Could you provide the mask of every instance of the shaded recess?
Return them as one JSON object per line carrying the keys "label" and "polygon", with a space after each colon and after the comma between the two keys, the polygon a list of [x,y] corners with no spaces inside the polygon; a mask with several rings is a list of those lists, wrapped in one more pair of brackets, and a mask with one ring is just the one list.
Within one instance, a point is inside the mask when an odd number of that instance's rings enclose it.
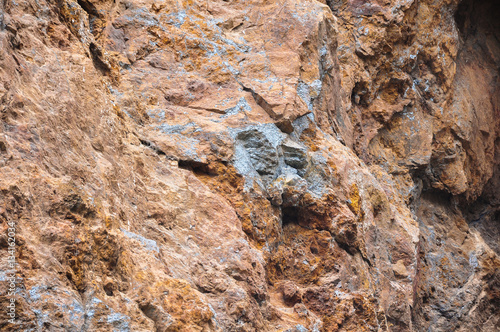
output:
{"label": "shaded recess", "polygon": [[[476,0],[465,0],[459,4],[455,13],[455,21],[459,32],[460,46],[456,61],[457,67],[455,81],[465,86],[470,93],[471,105],[476,116],[485,116],[495,122],[495,132],[484,131],[473,119],[471,131],[474,135],[482,137],[485,142],[493,133],[496,137],[494,149],[485,149],[486,153],[494,154],[494,163],[492,175],[478,199],[471,199],[464,194],[455,196],[448,194],[441,190],[430,189],[423,193],[418,202],[417,214],[420,222],[419,269],[416,285],[417,298],[413,311],[413,319],[415,330],[444,331],[457,331],[474,330],[480,325],[484,331],[500,331],[500,274],[494,262],[496,260],[484,252],[478,252],[480,245],[474,234],[476,229],[485,242],[496,254],[500,256],[500,142],[499,137],[500,112],[499,108],[500,102],[499,76],[500,72],[500,3],[495,0],[482,1]],[[467,152],[465,164],[469,170],[469,186],[476,185],[470,179],[480,179],[491,176],[482,165],[478,165],[478,151],[464,139],[462,143]],[[479,82],[487,82],[488,90],[482,92],[479,99],[473,86]],[[487,99],[490,104],[486,105],[475,101]],[[479,291],[484,285],[484,292]]]}
{"label": "shaded recess", "polygon": [[493,78],[491,82],[492,89],[491,102],[494,108],[496,124],[495,158],[495,166],[492,177],[486,185],[480,198],[475,202],[467,207],[464,212],[471,227],[478,230],[487,244],[500,256],[500,134],[500,59],[500,2],[494,0],[482,1],[466,0],[460,4],[455,15],[456,22],[462,39],[463,46],[458,60],[467,63],[473,61],[488,69],[492,74]]}
{"label": "shaded recess", "polygon": [[300,211],[298,207],[284,207],[282,210],[282,226],[285,227],[290,224],[298,224],[299,222],[299,215]]}

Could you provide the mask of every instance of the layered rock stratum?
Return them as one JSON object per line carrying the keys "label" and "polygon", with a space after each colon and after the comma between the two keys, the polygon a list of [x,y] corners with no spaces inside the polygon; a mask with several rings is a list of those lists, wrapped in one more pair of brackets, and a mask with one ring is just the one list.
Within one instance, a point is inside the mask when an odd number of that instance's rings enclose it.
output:
{"label": "layered rock stratum", "polygon": [[[0,330],[8,331],[500,331],[500,6],[495,0],[163,0],[5,0],[0,3],[0,288]],[[15,321],[8,316],[10,273],[8,256],[10,227],[15,224]]]}

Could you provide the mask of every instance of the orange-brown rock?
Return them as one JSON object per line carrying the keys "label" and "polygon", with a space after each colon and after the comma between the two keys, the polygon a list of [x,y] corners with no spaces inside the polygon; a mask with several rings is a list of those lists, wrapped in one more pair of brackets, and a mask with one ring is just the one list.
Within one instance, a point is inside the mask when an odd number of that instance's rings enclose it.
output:
{"label": "orange-brown rock", "polygon": [[[393,0],[383,1],[345,0],[173,0],[169,1],[107,0],[6,0],[0,6],[0,331],[500,331],[500,95],[499,87],[500,45],[499,6],[492,0]],[[9,255],[15,227],[15,270]],[[8,306],[15,300],[15,318],[9,315]]]}

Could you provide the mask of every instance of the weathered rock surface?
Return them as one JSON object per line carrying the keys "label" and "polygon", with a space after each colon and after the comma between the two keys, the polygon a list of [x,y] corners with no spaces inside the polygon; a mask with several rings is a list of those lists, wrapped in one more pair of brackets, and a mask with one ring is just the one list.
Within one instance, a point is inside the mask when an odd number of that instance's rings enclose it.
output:
{"label": "weathered rock surface", "polygon": [[[500,331],[500,45],[499,6],[492,0],[397,0],[379,1],[345,0],[238,0],[110,1],[106,0],[8,1],[0,3],[0,262],[0,330],[14,331]],[[8,311],[8,224],[16,224],[16,320],[9,323]]]}

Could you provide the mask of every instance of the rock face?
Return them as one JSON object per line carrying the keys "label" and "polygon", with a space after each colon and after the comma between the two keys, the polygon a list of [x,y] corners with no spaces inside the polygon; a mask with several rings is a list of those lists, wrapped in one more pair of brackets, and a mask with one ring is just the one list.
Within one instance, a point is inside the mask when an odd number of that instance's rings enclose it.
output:
{"label": "rock face", "polygon": [[[202,0],[62,0],[8,1],[0,3],[0,265],[0,330],[13,331],[500,331],[500,6],[493,0],[376,0]],[[10,295],[9,228],[15,225],[15,296]],[[14,297],[16,319],[10,320],[7,307]]]}

